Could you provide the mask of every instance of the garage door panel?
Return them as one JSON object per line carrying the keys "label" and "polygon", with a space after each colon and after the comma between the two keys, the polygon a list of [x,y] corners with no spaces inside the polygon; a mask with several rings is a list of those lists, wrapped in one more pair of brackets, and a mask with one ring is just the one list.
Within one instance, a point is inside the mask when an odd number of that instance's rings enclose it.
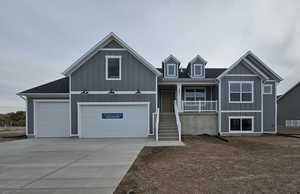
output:
{"label": "garage door panel", "polygon": [[69,131],[69,103],[67,102],[36,102],[35,105],[35,124],[36,136],[39,137],[68,137],[70,132]]}
{"label": "garage door panel", "polygon": [[[112,105],[96,105],[90,106],[82,105],[80,108],[80,117],[81,137],[88,138],[116,137],[146,137],[148,134],[148,105],[121,105],[116,106]],[[121,118],[103,118],[102,116],[103,112],[104,114],[115,113],[120,113],[124,116]]]}

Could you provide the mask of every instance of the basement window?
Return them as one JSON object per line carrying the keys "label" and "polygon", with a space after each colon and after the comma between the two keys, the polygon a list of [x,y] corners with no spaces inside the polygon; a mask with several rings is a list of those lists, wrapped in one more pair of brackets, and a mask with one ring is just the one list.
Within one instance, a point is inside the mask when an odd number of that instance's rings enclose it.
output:
{"label": "basement window", "polygon": [[249,132],[253,131],[253,121],[254,121],[253,117],[229,117],[229,128],[230,132]]}

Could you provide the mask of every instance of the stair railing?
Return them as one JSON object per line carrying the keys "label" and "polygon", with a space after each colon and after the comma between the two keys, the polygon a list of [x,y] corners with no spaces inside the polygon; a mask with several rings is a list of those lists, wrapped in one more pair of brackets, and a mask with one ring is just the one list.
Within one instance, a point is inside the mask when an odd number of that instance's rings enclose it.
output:
{"label": "stair railing", "polygon": [[160,113],[159,108],[157,108],[156,117],[155,130],[156,137],[156,141],[158,141],[158,135],[159,121],[159,111]]}
{"label": "stair railing", "polygon": [[176,121],[178,133],[180,143],[181,141],[181,122],[180,120],[178,108],[176,100],[174,102],[174,109]]}

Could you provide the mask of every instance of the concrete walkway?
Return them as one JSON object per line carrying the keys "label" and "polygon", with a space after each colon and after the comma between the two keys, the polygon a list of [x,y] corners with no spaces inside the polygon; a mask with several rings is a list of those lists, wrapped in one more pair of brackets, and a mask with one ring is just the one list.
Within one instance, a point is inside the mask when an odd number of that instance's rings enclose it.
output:
{"label": "concrete walkway", "polygon": [[68,138],[56,139],[31,139],[2,143],[0,145],[0,193],[31,193],[53,193],[57,194],[62,193],[87,193],[91,194],[96,193],[112,193],[123,177],[126,173],[138,154],[144,146],[170,146],[183,145],[177,142],[168,142],[158,143],[148,139],[109,139],[81,140]]}

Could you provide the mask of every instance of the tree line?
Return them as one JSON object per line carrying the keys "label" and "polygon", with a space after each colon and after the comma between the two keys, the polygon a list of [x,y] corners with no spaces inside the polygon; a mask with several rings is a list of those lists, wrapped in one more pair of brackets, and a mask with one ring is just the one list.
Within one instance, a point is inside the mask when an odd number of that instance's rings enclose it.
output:
{"label": "tree line", "polygon": [[26,112],[24,111],[16,111],[18,112],[13,112],[4,114],[0,114],[0,126],[25,126],[26,122]]}

